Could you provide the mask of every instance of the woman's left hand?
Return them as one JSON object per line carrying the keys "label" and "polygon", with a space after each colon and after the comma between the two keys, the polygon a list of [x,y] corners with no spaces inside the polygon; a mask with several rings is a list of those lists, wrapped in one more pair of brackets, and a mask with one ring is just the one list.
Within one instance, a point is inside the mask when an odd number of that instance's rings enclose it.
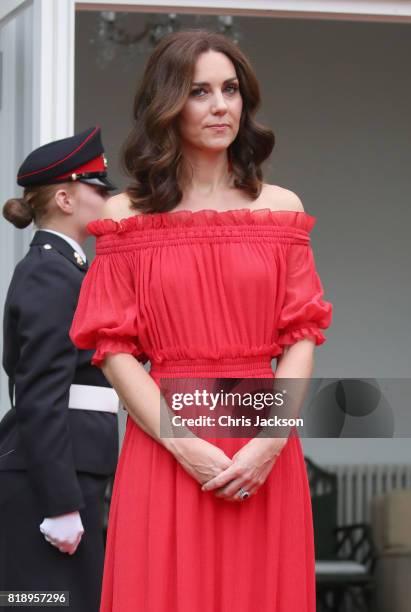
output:
{"label": "woman's left hand", "polygon": [[208,491],[217,490],[214,495],[228,501],[243,501],[239,493],[239,489],[242,488],[248,492],[250,497],[256,493],[259,488],[266,480],[288,438],[252,438],[232,457],[233,463],[218,475],[210,480],[202,486],[202,491]]}

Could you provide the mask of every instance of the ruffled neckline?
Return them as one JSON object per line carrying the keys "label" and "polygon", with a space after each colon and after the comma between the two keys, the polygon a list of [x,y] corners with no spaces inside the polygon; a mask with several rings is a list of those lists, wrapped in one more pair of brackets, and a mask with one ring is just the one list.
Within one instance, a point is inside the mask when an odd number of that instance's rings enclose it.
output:
{"label": "ruffled neckline", "polygon": [[178,210],[165,212],[137,214],[117,221],[110,219],[97,219],[88,223],[87,229],[90,234],[97,236],[108,234],[118,234],[135,231],[185,227],[214,226],[259,225],[273,225],[291,227],[310,232],[316,223],[317,218],[303,211],[260,209],[243,208],[221,211],[213,209],[185,210]]}

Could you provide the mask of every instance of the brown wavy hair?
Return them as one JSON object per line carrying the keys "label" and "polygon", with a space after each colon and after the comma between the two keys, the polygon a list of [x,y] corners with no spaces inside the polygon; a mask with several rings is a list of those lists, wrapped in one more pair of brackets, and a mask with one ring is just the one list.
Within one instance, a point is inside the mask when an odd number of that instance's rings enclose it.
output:
{"label": "brown wavy hair", "polygon": [[261,193],[263,176],[261,165],[271,154],[275,141],[273,132],[255,121],[254,116],[260,105],[260,92],[258,82],[250,62],[235,44],[224,35],[201,29],[186,29],[165,36],[156,47],[149,59],[135,96],[133,110],[133,126],[122,150],[122,166],[126,174],[132,178],[132,182],[125,190],[131,201],[131,208],[145,212],[167,212],[176,207],[183,197],[180,179],[184,161],[177,128],[177,117],[184,106],[190,93],[196,61],[199,55],[210,50],[224,53],[234,65],[243,101],[243,105],[238,134],[229,147],[227,152],[231,170],[234,176],[234,185],[248,194],[253,200]]}

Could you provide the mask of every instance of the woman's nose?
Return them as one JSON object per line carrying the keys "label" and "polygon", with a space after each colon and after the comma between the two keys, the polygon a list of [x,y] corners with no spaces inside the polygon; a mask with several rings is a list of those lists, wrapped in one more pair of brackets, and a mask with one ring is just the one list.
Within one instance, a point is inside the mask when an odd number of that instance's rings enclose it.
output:
{"label": "woman's nose", "polygon": [[212,109],[215,111],[225,109],[227,108],[227,104],[221,92],[217,92],[214,96],[213,98],[212,105]]}

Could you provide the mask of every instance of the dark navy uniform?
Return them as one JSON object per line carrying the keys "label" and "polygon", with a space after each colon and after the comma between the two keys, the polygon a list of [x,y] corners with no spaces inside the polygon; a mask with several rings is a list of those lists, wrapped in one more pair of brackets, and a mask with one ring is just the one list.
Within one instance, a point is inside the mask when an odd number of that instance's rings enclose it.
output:
{"label": "dark navy uniform", "polygon": [[[104,552],[102,526],[103,501],[108,479],[115,471],[118,453],[118,426],[116,413],[97,410],[69,409],[70,385],[91,385],[95,387],[110,387],[101,370],[90,364],[93,351],[78,350],[69,339],[69,332],[87,266],[76,251],[61,237],[39,229],[35,234],[28,253],[16,267],[7,295],[4,312],[4,335],[3,366],[9,378],[11,408],[0,423],[0,590],[70,590],[70,610],[77,612],[98,612]],[[45,540],[38,527],[43,519],[75,511],[79,509],[85,532],[74,555],[64,554]],[[96,179],[87,168],[88,179]],[[88,155],[95,156],[92,148]]]}

